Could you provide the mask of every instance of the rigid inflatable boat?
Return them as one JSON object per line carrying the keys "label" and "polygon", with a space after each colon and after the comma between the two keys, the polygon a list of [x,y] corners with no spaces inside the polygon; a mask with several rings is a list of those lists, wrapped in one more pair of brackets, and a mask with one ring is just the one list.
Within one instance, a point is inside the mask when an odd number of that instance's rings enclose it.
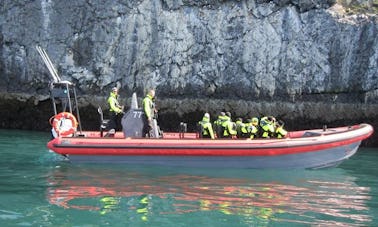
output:
{"label": "rigid inflatable boat", "polygon": [[[142,138],[143,120],[144,112],[137,107],[136,96],[132,99],[131,108],[124,115],[122,119],[123,132],[113,132],[106,129],[106,121],[103,117],[100,107],[101,125],[99,131],[82,131],[76,93],[74,84],[68,81],[61,80],[44,50],[36,47],[48,67],[53,79],[50,85],[50,93],[54,111],[54,115],[50,120],[54,137],[47,145],[50,150],[65,157],[72,162],[119,163],[158,165],[199,167],[242,168],[318,168],[334,166],[356,153],[362,140],[368,138],[373,132],[372,126],[368,124],[363,124],[333,128],[326,128],[289,132],[284,139],[205,139],[199,138],[198,133],[187,133],[184,127],[180,127],[179,132],[159,132],[156,120],[153,126],[152,138]],[[183,122],[180,126],[186,126]]]}
{"label": "rigid inflatable boat", "polygon": [[[50,150],[65,157],[72,162],[119,163],[177,166],[234,168],[322,168],[336,165],[353,155],[357,150],[361,142],[372,134],[373,128],[368,124],[362,124],[342,127],[317,129],[289,132],[285,138],[281,139],[205,139],[199,138],[198,133],[187,133],[184,126],[179,132],[162,132],[156,129],[157,125],[155,121],[152,138],[142,138],[143,122],[144,111],[131,105],[130,110],[125,113],[122,119],[123,132],[114,132],[106,130],[106,121],[102,116],[102,112],[99,108],[102,123],[99,131],[82,131],[80,125],[79,110],[71,107],[77,107],[73,83],[63,81],[51,83],[51,93],[55,114],[50,120],[55,137],[47,145]],[[63,104],[62,112],[58,112],[58,104]]]}

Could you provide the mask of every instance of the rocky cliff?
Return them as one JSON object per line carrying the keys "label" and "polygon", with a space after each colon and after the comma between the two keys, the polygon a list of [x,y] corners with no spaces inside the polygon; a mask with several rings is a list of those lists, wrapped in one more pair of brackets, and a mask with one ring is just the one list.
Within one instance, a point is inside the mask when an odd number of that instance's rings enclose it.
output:
{"label": "rocky cliff", "polygon": [[[111,87],[119,85],[124,102],[134,91],[141,97],[150,86],[156,88],[160,113],[160,124],[164,130],[173,130],[180,121],[186,121],[193,126],[205,110],[214,115],[223,110],[231,111],[234,116],[247,117],[251,116],[274,115],[285,120],[288,129],[316,127],[365,122],[378,126],[378,16],[373,13],[355,13],[334,0],[131,0],[77,0],[73,1],[39,0],[30,1],[16,0],[3,0],[0,13],[0,93],[1,128],[45,129],[49,127],[47,121],[51,112],[48,96],[49,73],[35,49],[36,44],[46,49],[62,78],[76,83],[79,94],[83,126],[89,128],[97,127],[96,105],[105,106],[106,97]],[[374,2],[369,1],[374,8]]]}

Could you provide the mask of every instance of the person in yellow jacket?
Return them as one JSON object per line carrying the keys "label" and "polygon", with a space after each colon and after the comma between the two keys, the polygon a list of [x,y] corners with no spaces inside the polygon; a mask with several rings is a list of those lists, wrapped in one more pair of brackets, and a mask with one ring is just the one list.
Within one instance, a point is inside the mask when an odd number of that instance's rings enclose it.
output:
{"label": "person in yellow jacket", "polygon": [[143,101],[144,118],[143,137],[147,137],[145,136],[150,134],[149,133],[152,128],[152,120],[154,119],[156,111],[155,106],[154,100],[155,96],[155,91],[154,89],[150,89],[147,94]]}
{"label": "person in yellow jacket", "polygon": [[109,105],[109,123],[108,128],[111,129],[117,130],[118,128],[118,123],[120,116],[123,112],[123,106],[120,105],[118,100],[119,96],[118,93],[118,89],[117,87],[113,87],[107,100],[107,101]]}
{"label": "person in yellow jacket", "polygon": [[271,116],[266,116],[260,119],[260,128],[262,131],[262,138],[270,138],[274,136],[275,130],[275,118]]}
{"label": "person in yellow jacket", "polygon": [[282,120],[278,120],[276,123],[275,134],[276,138],[282,138],[286,137],[287,133],[288,133],[284,128],[284,122]]}
{"label": "person in yellow jacket", "polygon": [[205,113],[202,119],[199,123],[200,129],[200,136],[203,138],[209,138],[214,139],[214,132],[212,126],[212,124],[210,122],[210,117],[209,113]]}
{"label": "person in yellow jacket", "polygon": [[223,138],[232,138],[232,137],[237,135],[236,126],[234,122],[232,122],[231,118],[231,114],[230,112],[226,112],[226,115],[224,119],[225,120],[222,124],[223,130]]}
{"label": "person in yellow jacket", "polygon": [[242,118],[237,118],[235,123],[236,125],[237,137],[240,138],[249,138],[249,133],[248,128],[249,130],[249,126],[248,122],[246,123],[243,122]]}
{"label": "person in yellow jacket", "polygon": [[247,129],[249,136],[250,139],[253,139],[259,137],[259,122],[258,118],[254,117],[252,119],[248,119],[247,123],[246,126],[247,124]]}
{"label": "person in yellow jacket", "polygon": [[214,128],[217,138],[222,138],[223,136],[223,129],[222,125],[225,120],[227,119],[226,116],[225,112],[220,112],[220,114],[216,120],[214,122]]}

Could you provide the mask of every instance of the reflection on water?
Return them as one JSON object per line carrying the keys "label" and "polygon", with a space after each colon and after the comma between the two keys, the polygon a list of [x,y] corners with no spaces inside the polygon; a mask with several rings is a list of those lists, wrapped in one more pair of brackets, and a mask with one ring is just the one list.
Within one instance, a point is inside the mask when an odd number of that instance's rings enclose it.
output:
{"label": "reflection on water", "polygon": [[129,217],[139,218],[144,221],[149,221],[157,217],[161,218],[179,214],[214,215],[220,215],[235,218],[240,222],[247,224],[269,225],[274,224],[300,224],[344,226],[365,225],[371,221],[366,204],[370,199],[368,187],[360,187],[354,183],[355,178],[349,175],[342,169],[334,169],[322,171],[275,171],[239,170],[235,171],[209,170],[183,170],[165,169],[156,167],[141,168],[101,166],[78,166],[66,165],[51,171],[48,181],[47,198],[49,203],[69,209],[86,210],[94,211],[104,215],[114,212],[126,212]]}

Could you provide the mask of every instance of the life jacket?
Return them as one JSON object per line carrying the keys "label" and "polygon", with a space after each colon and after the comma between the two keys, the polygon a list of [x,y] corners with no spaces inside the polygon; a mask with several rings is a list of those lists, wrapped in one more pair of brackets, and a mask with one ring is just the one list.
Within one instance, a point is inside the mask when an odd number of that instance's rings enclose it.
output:
{"label": "life jacket", "polygon": [[247,123],[245,127],[246,128],[248,137],[246,138],[250,138],[253,139],[259,137],[258,133],[259,129],[258,131],[258,126],[254,125],[253,125],[252,121],[251,123]]}
{"label": "life jacket", "polygon": [[155,105],[153,101],[153,97],[152,96],[148,94],[143,100],[143,109],[145,113],[147,119],[152,119],[154,117]]}
{"label": "life jacket", "polygon": [[109,110],[110,112],[121,113],[122,111],[121,106],[120,106],[118,101],[118,97],[115,93],[111,92],[109,96],[107,101],[109,105],[110,109]]}
{"label": "life jacket", "polygon": [[210,122],[208,117],[203,117],[202,121],[201,121],[198,123],[199,127],[199,133],[202,139],[203,138],[209,138],[214,139],[214,134],[211,123]]}
{"label": "life jacket", "polygon": [[223,132],[223,137],[226,138],[230,138],[235,135],[237,135],[236,127],[235,123],[231,121],[231,118],[227,116],[225,116],[225,120],[222,124]]}
{"label": "life jacket", "polygon": [[287,135],[287,131],[281,126],[279,127],[277,127],[275,131],[276,137],[279,138],[283,138]]}
{"label": "life jacket", "polygon": [[216,121],[214,121],[214,128],[218,138],[223,138],[224,136],[223,137],[224,132],[224,128],[222,126],[225,121],[227,121],[227,116],[220,115]]}
{"label": "life jacket", "polygon": [[236,126],[237,136],[239,138],[247,138],[251,135],[249,135],[249,130],[248,132],[249,125],[242,122],[242,121],[239,120],[235,122]]}
{"label": "life jacket", "polygon": [[262,138],[268,138],[272,137],[275,131],[274,126],[274,122],[268,119],[268,117],[262,117],[260,121],[260,126],[263,132],[262,133]]}

